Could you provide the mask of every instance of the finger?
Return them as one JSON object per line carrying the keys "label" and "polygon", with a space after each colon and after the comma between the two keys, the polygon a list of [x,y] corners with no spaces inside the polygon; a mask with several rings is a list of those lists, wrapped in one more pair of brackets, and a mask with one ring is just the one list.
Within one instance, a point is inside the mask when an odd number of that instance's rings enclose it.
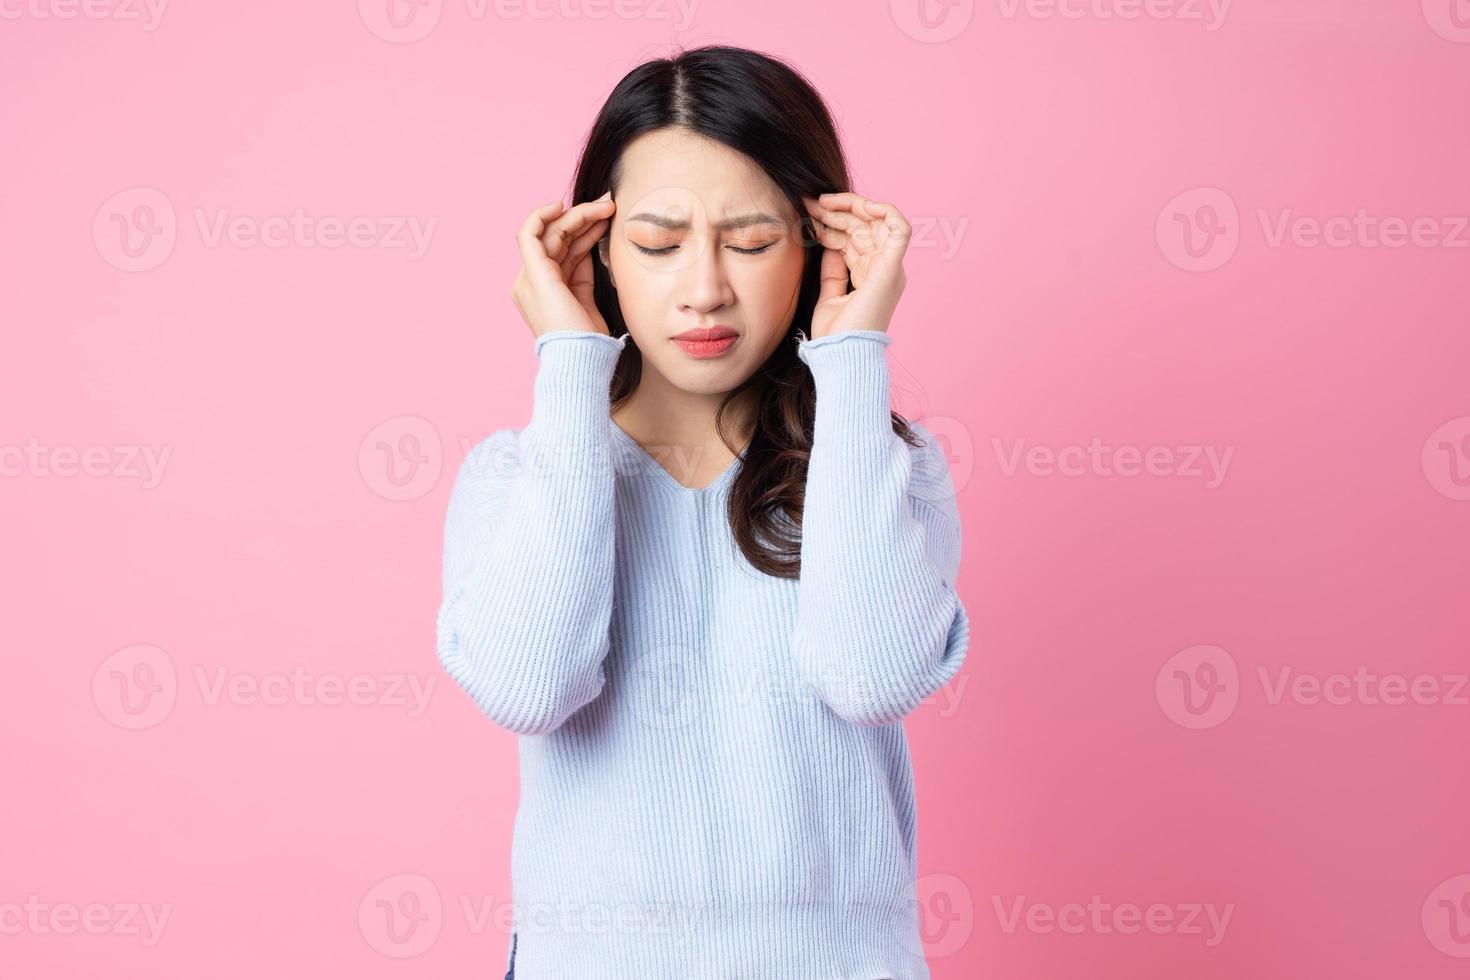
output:
{"label": "finger", "polygon": [[542,239],[546,226],[546,222],[562,210],[563,204],[560,200],[537,208],[530,213],[518,230],[516,235],[517,243],[522,255],[523,264],[529,269],[542,273],[547,272],[551,262]]}
{"label": "finger", "polygon": [[568,246],[596,222],[610,218],[615,210],[615,203],[605,194],[604,197],[577,205],[552,221],[542,235],[548,254],[559,262],[566,256]]}
{"label": "finger", "polygon": [[905,251],[911,234],[911,227],[898,208],[890,203],[876,201],[859,196],[853,203],[854,212],[869,219],[869,232],[877,246],[887,251],[901,253]]}
{"label": "finger", "polygon": [[882,226],[883,219],[869,215],[862,210],[861,201],[853,201],[854,210],[849,212],[832,210],[816,205],[813,209],[814,216],[824,224],[840,232],[843,236],[844,247],[851,247],[862,255],[878,250],[884,241],[879,237],[878,228]]}
{"label": "finger", "polygon": [[822,240],[830,247],[850,250],[856,255],[867,254],[877,250],[881,244],[875,230],[879,223],[865,220],[852,215],[838,215],[843,221],[843,228],[837,228],[822,220],[821,224],[827,228],[828,232]]}
{"label": "finger", "polygon": [[881,221],[891,235],[897,235],[906,241],[912,230],[909,223],[896,206],[886,202],[879,202],[861,198],[857,203],[856,207],[875,221]]}
{"label": "finger", "polygon": [[848,288],[849,274],[847,263],[840,252],[829,250],[824,252],[820,273],[820,284],[818,303],[834,298],[845,296]]}
{"label": "finger", "polygon": [[567,254],[561,261],[563,272],[569,276],[581,261],[596,245],[610,227],[610,219],[603,219],[593,224],[570,244]]}
{"label": "finger", "polygon": [[845,231],[850,229],[863,222],[863,218],[846,209],[829,208],[819,203],[813,203],[810,207],[814,215],[831,227]]}
{"label": "finger", "polygon": [[[572,281],[586,256],[610,230],[612,212],[608,212],[607,216],[597,220],[572,241],[567,253],[561,263],[564,277],[568,282]],[[589,204],[613,204],[611,188]],[[590,267],[587,271],[587,280],[591,280]]]}
{"label": "finger", "polygon": [[545,229],[546,223],[562,210],[564,202],[556,201],[549,204],[540,206],[532,211],[523,222],[517,233],[518,238],[523,235],[535,235],[538,239]]}
{"label": "finger", "polygon": [[849,202],[853,215],[861,220],[862,224],[854,224],[850,237],[858,250],[865,254],[880,249],[902,251],[906,249],[911,233],[911,227],[898,208],[890,203],[876,201],[853,194]]}
{"label": "finger", "polygon": [[818,202],[824,206],[843,209],[850,209],[854,201],[861,196],[851,191],[843,191],[841,192],[825,192],[818,196]]}
{"label": "finger", "polygon": [[820,244],[829,249],[842,250],[848,247],[848,236],[843,232],[827,224],[819,219],[814,218],[811,224],[814,235]]}
{"label": "finger", "polygon": [[858,213],[859,206],[868,199],[864,196],[850,191],[843,192],[830,192],[821,194],[817,201],[818,205],[830,211]]}
{"label": "finger", "polygon": [[816,205],[829,212],[841,213],[850,212],[858,218],[867,221],[881,220],[896,226],[907,226],[907,222],[897,207],[890,203],[877,201],[852,192],[822,194]]}

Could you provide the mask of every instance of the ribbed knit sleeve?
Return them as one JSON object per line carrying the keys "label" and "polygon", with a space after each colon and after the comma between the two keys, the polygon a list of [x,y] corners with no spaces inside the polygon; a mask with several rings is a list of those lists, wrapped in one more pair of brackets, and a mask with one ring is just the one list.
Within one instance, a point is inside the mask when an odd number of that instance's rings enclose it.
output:
{"label": "ribbed knit sleeve", "polygon": [[600,693],[604,683],[603,662],[609,649],[615,557],[614,482],[609,404],[611,376],[627,338],[565,329],[540,335],[533,346],[538,360],[531,420],[522,431],[501,429],[476,446],[462,464],[452,490],[446,518],[442,601],[437,620],[437,650],[440,663],[492,722],[524,736],[549,733]]}
{"label": "ribbed knit sleeve", "polygon": [[798,342],[798,356],[812,371],[816,393],[814,434],[804,502],[797,618],[792,647],[800,675],[839,716],[862,725],[885,725],[901,720],[957,673],[968,649],[969,620],[955,589],[961,553],[961,530],[952,479],[939,441],[919,423],[910,425],[927,445],[913,449],[891,429],[889,374],[885,352],[893,337],[882,331],[854,330]]}

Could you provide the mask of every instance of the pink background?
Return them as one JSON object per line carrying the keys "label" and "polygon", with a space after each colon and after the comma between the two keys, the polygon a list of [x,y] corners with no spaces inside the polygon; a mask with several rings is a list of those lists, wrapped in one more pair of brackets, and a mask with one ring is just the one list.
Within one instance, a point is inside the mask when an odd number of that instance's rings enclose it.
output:
{"label": "pink background", "polygon": [[[685,25],[676,6],[568,1],[554,17],[449,0],[392,29],[382,2],[173,4],[151,25],[113,1],[70,19],[63,0],[16,0],[0,23],[4,180],[0,182],[0,449],[7,677],[0,687],[0,975],[8,977],[489,977],[503,972],[517,747],[440,673],[433,646],[444,503],[465,448],[499,426],[525,424],[534,367],[529,333],[508,300],[519,221],[566,189],[585,129],[616,79],[644,57],[718,41],[789,56],[833,102],[862,191],[900,206],[917,231],[891,352],[898,408],[946,437],[966,525],[961,591],[976,624],[966,669],[907,724],[917,771],[930,962],[935,978],[1453,977],[1470,967],[1470,846],[1465,770],[1470,495],[1470,231],[1455,228],[1470,211],[1470,7],[1461,1],[1240,0],[1218,22],[1204,3],[1154,0],[1142,17],[1112,17],[1128,0],[1071,0],[1072,18],[1008,0],[935,6],[923,21],[912,3],[704,2]],[[220,214],[252,225],[299,209],[314,219],[363,220],[356,245],[297,231],[275,245],[209,234]],[[1275,237],[1282,216],[1355,216],[1430,221],[1399,248],[1362,229],[1314,246],[1309,225]],[[1077,451],[1092,441],[1153,454],[1151,469],[1128,476]],[[1120,931],[1119,904],[1155,905],[1159,931]],[[1096,897],[1110,908],[1062,930],[1045,917]],[[409,216],[432,232],[418,252],[393,226]],[[1191,905],[1231,914],[1221,935]]]}

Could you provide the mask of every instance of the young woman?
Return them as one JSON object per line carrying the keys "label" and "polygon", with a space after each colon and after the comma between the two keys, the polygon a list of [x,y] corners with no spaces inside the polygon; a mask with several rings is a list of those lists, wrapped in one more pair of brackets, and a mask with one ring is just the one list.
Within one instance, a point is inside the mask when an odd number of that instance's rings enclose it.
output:
{"label": "young woman", "polygon": [[507,976],[528,980],[926,979],[916,901],[915,797],[902,719],[956,674],[968,648],[969,622],[955,589],[962,537],[946,458],[930,433],[891,411],[886,355],[910,229],[898,208],[850,192],[846,165],[830,115],[816,91],[791,67],[750,50],[710,46],[639,66],[620,82],[599,114],[576,173],[574,201],[536,208],[518,232],[523,262],[512,296],[532,332],[538,365],[529,424],[495,432],[468,456],[453,487],[447,518],[438,659],[489,720],[519,735],[520,793],[512,850],[514,923]]}

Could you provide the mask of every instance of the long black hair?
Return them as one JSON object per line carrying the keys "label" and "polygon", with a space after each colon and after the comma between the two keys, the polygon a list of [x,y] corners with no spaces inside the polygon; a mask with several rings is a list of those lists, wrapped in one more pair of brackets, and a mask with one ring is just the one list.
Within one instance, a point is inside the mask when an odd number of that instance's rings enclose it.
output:
{"label": "long black hair", "polygon": [[[806,260],[787,338],[752,376],[725,396],[716,414],[716,428],[733,452],[739,452],[726,436],[726,417],[737,397],[747,397],[755,407],[753,436],[730,490],[728,518],[737,545],[752,566],[774,577],[797,578],[800,571],[800,528],[815,409],[815,389],[809,369],[796,355],[796,331],[810,332],[811,315],[819,294],[822,250],[814,236],[802,197],[850,190],[848,166],[829,110],[813,86],[793,67],[766,54],[734,46],[710,45],[642,63],[622,78],[599,111],[578,163],[572,194],[573,205],[597,199],[620,184],[622,151],[636,138],[651,131],[677,126],[738,150],[759,166],[785,195],[799,217]],[[628,333],[615,290],[601,260],[594,261],[594,299],[614,338]],[[630,337],[615,369],[610,395],[613,411],[635,391],[641,377],[642,357]],[[904,418],[891,411],[895,433],[912,445],[919,442]]]}

